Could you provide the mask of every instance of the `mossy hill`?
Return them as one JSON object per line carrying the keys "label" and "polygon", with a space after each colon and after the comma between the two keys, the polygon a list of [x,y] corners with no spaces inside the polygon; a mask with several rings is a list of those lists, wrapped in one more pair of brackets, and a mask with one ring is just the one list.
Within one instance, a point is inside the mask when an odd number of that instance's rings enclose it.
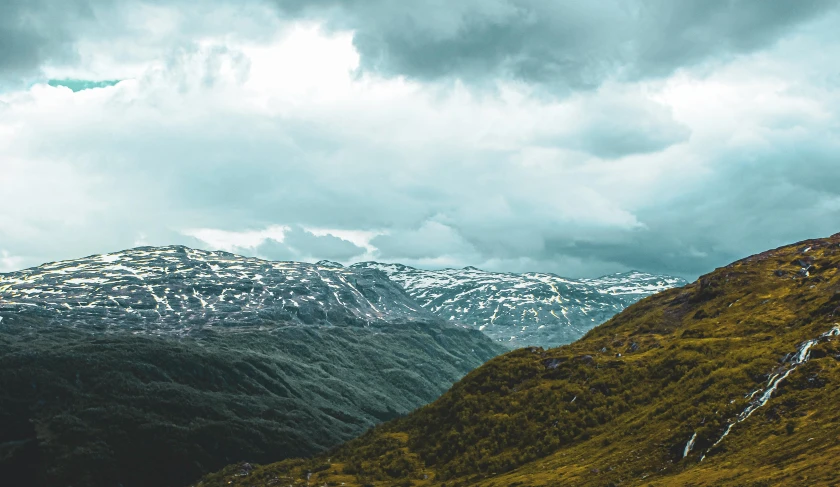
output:
{"label": "mossy hill", "polygon": [[668,290],[640,301],[573,344],[548,350],[536,348],[520,349],[493,359],[467,376],[436,401],[403,418],[385,423],[322,456],[261,466],[238,464],[203,479],[201,486],[337,485],[356,486],[663,486],[684,485],[705,486],[839,485],[840,471],[836,467],[840,443],[840,328],[840,233],[830,238],[806,241],[759,254],[720,268],[685,287]]}

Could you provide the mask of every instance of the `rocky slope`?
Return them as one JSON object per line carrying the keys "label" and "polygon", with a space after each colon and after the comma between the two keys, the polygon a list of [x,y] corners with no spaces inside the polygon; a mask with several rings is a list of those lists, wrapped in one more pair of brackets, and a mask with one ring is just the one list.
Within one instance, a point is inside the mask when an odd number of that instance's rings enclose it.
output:
{"label": "rocky slope", "polygon": [[376,270],[342,269],[330,264],[277,263],[179,247],[138,249],[46,265],[0,276],[0,484],[20,486],[171,486],[188,484],[207,472],[244,459],[267,462],[278,458],[311,455],[357,435],[376,423],[402,415],[436,398],[464,374],[503,350],[478,331],[448,324],[422,309],[384,275]]}
{"label": "rocky slope", "polygon": [[179,246],[165,247],[142,247],[115,253],[47,264],[17,272],[0,274],[0,311],[30,310],[57,320],[105,331],[109,327],[146,333],[187,333],[192,330],[216,326],[239,327],[277,324],[363,326],[375,321],[392,323],[416,320],[433,320],[433,316],[423,309],[383,275],[371,269],[346,269],[326,261],[318,264],[267,261],[218,251],[210,252]]}
{"label": "rocky slope", "polygon": [[352,265],[352,269],[376,269],[384,272],[427,310],[444,319],[460,322],[478,328],[495,340],[513,348],[531,345],[549,347],[569,343],[581,337],[590,329],[602,323],[639,299],[663,290],[686,284],[681,278],[636,272],[620,273],[593,279],[571,279],[544,273],[517,274],[486,272],[473,267],[428,271],[397,264],[366,262]]}
{"label": "rocky slope", "polygon": [[535,486],[682,485],[709,486],[840,485],[840,474],[834,467],[840,448],[840,387],[840,234],[828,238],[806,241],[755,255],[717,270],[684,287],[667,290],[636,303],[574,343],[554,349],[524,348],[495,358],[462,379],[438,400],[403,418],[380,425],[355,440],[311,460],[291,460],[266,466],[234,465],[201,481],[200,486],[331,485],[364,486]]}

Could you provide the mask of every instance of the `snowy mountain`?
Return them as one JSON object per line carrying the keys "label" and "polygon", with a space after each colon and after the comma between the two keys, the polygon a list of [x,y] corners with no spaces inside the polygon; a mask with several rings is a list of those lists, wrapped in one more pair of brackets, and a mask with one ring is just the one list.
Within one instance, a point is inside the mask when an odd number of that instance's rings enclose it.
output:
{"label": "snowy mountain", "polygon": [[263,463],[286,457],[309,456],[356,436],[380,422],[402,415],[432,401],[467,373],[505,350],[479,331],[440,319],[420,306],[377,269],[347,268],[327,261],[314,264],[269,261],[175,246],[157,248],[147,247],[44,265],[0,276],[0,476],[2,485],[72,485],[142,487],[150,485],[169,487],[188,485],[204,474],[241,458]]}
{"label": "snowy mountain", "polygon": [[179,246],[164,247],[142,247],[115,253],[47,264],[17,272],[0,274],[0,312],[27,310],[49,315],[73,325],[107,329],[116,326],[149,333],[181,333],[200,328],[283,324],[364,326],[373,322],[429,321],[437,319],[419,306],[379,271],[364,268],[348,269],[326,261],[315,264],[291,262],[273,262],[221,252],[210,252]]}
{"label": "snowy mountain", "polygon": [[120,252],[46,264],[17,272],[0,274],[0,313],[21,310],[43,314],[74,325],[108,330],[115,326],[141,333],[188,333],[199,329],[298,324],[309,325],[365,326],[372,323],[443,320],[475,327],[494,339],[513,347],[530,345],[555,346],[573,341],[644,296],[686,283],[679,278],[635,272],[615,274],[593,279],[570,279],[547,273],[514,274],[487,272],[471,267],[462,269],[422,270],[402,265],[365,262],[346,267],[325,260],[314,264],[266,261],[218,251],[212,252],[174,246],[168,247],[142,247]]}
{"label": "snowy mountain", "polygon": [[494,339],[513,347],[532,345],[548,347],[572,342],[597,325],[602,323],[640,299],[666,289],[687,284],[683,279],[637,272],[620,273],[592,279],[571,279],[544,273],[515,274],[487,272],[470,266],[462,269],[424,270],[402,265],[365,262],[352,265],[351,269],[374,269],[382,271],[405,288],[406,292],[426,309],[444,319],[476,327]]}

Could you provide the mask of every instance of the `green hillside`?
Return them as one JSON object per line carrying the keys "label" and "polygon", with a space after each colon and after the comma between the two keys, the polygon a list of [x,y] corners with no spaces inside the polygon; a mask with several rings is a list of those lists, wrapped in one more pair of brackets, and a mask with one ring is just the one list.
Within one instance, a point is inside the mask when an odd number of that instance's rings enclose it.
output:
{"label": "green hillside", "polygon": [[840,474],[834,467],[840,448],[840,339],[833,336],[840,317],[840,233],[830,238],[803,242],[759,254],[721,268],[684,287],[663,292],[640,301],[573,344],[549,350],[534,348],[516,350],[494,359],[467,375],[438,400],[404,417],[379,426],[328,453],[306,460],[290,460],[265,466],[233,465],[202,480],[200,486],[338,485],[355,486],[529,486],[692,485],[697,486],[838,485]]}

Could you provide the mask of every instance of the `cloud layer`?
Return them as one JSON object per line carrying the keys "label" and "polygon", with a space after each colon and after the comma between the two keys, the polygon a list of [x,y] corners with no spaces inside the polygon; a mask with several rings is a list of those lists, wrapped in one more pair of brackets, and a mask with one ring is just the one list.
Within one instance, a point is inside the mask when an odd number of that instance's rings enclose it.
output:
{"label": "cloud layer", "polygon": [[836,4],[828,0],[810,0],[794,3],[757,0],[690,0],[677,3],[666,0],[633,1],[605,0],[595,2],[526,0],[470,0],[455,2],[428,0],[421,2],[310,0],[276,0],[279,9],[285,14],[318,19],[326,18],[333,27],[356,32],[354,44],[360,53],[364,67],[375,72],[404,75],[424,80],[454,77],[482,82],[500,76],[544,84],[551,89],[572,90],[596,88],[606,79],[636,80],[642,78],[667,76],[679,68],[707,61],[721,61],[768,46],[802,22],[824,13]]}
{"label": "cloud layer", "polygon": [[[473,265],[495,270],[555,272],[572,276],[589,276],[630,269],[695,276],[750,253],[795,240],[839,232],[840,212],[840,76],[832,66],[839,53],[838,13],[825,2],[805,2],[792,11],[777,3],[756,1],[672,2],[541,2],[521,0],[410,3],[386,2],[210,2],[194,8],[176,1],[78,2],[55,16],[38,15],[32,3],[4,0],[3,8],[28,22],[0,20],[0,39],[14,39],[0,61],[6,89],[0,93],[0,195],[0,271],[139,245],[181,243],[277,259],[350,261],[377,259],[431,267]],[[48,79],[67,80],[101,87],[74,91]],[[113,87],[95,83],[123,79]]]}

